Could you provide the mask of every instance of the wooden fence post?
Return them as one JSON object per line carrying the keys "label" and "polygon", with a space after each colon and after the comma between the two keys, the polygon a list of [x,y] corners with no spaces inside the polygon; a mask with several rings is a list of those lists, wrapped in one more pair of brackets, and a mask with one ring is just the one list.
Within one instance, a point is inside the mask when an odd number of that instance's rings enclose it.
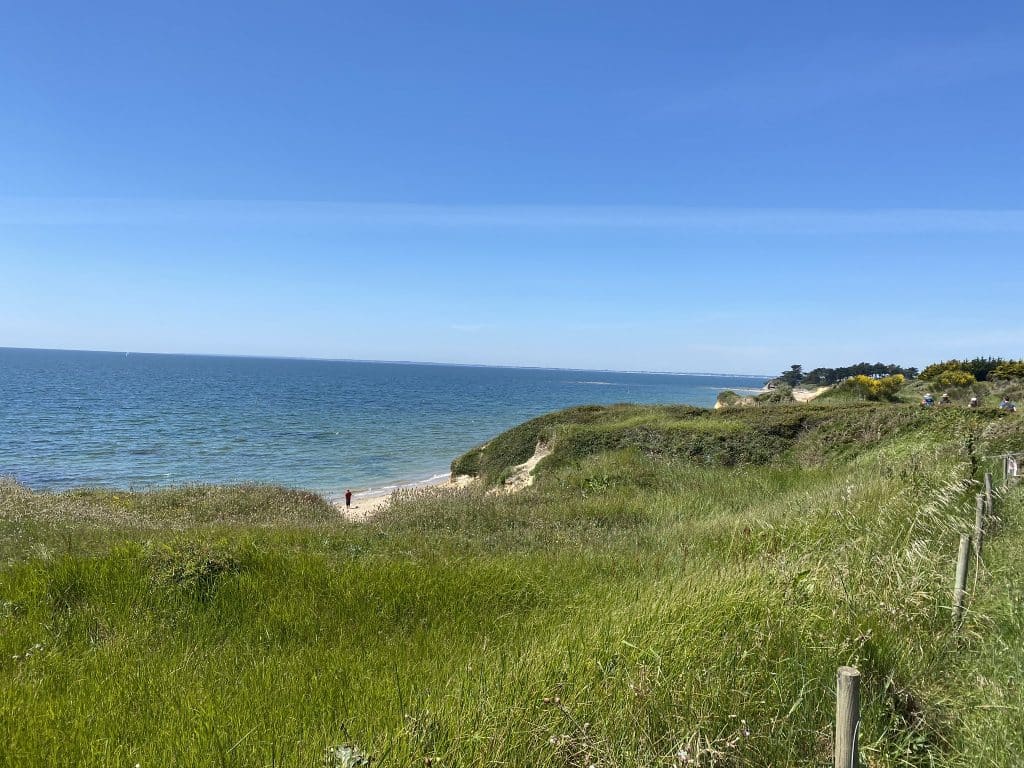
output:
{"label": "wooden fence post", "polygon": [[971,536],[963,533],[960,538],[953,606],[953,620],[955,624],[959,625],[962,619],[966,591],[971,544]]}
{"label": "wooden fence post", "polygon": [[837,678],[836,722],[834,768],[858,768],[858,740],[860,713],[860,673],[855,667],[843,666],[838,669]]}
{"label": "wooden fence post", "polygon": [[986,504],[986,514],[990,519],[992,516],[994,511],[992,473],[986,472],[984,476],[984,489]]}
{"label": "wooden fence post", "polygon": [[976,556],[980,559],[982,554],[982,550],[984,534],[986,503],[984,494],[977,494],[976,499],[976,514],[974,532],[974,544]]}

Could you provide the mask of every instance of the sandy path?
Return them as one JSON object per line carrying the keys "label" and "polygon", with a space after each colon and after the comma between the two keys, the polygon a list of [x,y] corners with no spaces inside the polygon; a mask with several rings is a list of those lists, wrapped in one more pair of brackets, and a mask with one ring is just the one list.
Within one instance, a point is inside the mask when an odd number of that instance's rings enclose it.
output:
{"label": "sandy path", "polygon": [[792,392],[794,399],[798,402],[804,403],[814,399],[829,389],[829,386],[823,386],[812,390],[802,389],[794,389]]}

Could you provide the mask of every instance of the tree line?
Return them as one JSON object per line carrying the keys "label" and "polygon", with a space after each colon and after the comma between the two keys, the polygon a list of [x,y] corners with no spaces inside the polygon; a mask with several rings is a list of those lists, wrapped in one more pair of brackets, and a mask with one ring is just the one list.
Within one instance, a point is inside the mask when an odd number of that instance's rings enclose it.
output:
{"label": "tree line", "polygon": [[769,383],[775,386],[782,385],[812,387],[829,386],[860,376],[876,379],[900,375],[907,380],[917,378],[944,386],[965,386],[976,381],[992,381],[1016,379],[1024,379],[1024,360],[1015,360],[996,357],[978,357],[970,359],[955,359],[929,365],[920,371],[914,367],[905,367],[894,364],[872,363],[863,362],[848,366],[831,368],[821,367],[804,372],[802,365],[795,364]]}
{"label": "tree line", "polygon": [[819,387],[832,385],[856,376],[865,376],[873,378],[901,375],[908,380],[918,377],[918,369],[913,367],[904,367],[894,364],[872,363],[862,362],[853,365],[833,368],[821,367],[804,372],[802,365],[792,365],[789,369],[771,381],[776,385],[784,384],[793,387],[798,385]]}
{"label": "tree line", "polygon": [[978,357],[971,359],[959,360],[955,359],[929,365],[921,371],[920,378],[931,381],[936,381],[943,377],[949,378],[958,374],[965,380],[968,374],[976,381],[1024,378],[1024,360],[1011,360],[994,357]]}

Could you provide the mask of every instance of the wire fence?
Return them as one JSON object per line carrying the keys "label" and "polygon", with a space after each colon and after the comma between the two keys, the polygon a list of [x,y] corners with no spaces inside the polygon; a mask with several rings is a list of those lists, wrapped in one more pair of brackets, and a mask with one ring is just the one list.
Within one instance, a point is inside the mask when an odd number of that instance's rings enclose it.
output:
{"label": "wire fence", "polygon": [[[953,631],[959,631],[964,624],[972,550],[975,556],[975,591],[981,568],[981,556],[985,537],[995,520],[996,504],[1004,492],[1019,481],[1024,464],[1024,451],[985,457],[991,461],[1000,461],[1002,468],[1001,488],[995,488],[991,472],[984,473],[982,492],[975,496],[975,520],[972,534],[962,534],[958,545],[952,607]],[[841,666],[837,670],[834,768],[859,768],[858,738],[860,733],[861,674],[855,667]]]}

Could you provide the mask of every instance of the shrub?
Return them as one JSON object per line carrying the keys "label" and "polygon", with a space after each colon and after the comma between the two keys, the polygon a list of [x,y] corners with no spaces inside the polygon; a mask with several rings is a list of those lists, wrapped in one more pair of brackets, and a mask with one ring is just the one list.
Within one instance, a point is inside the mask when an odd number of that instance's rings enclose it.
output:
{"label": "shrub", "polygon": [[159,583],[177,586],[203,603],[210,599],[222,577],[240,572],[243,564],[225,542],[210,542],[187,541],[162,545],[151,552],[149,560],[154,579]]}
{"label": "shrub", "polygon": [[770,391],[760,394],[755,397],[755,402],[763,404],[769,404],[790,403],[795,402],[792,392],[792,388],[785,384],[780,384]]}
{"label": "shrub", "polygon": [[876,380],[879,398],[891,400],[894,399],[904,384],[905,378],[902,373]]}
{"label": "shrub", "polygon": [[723,407],[735,406],[741,402],[741,397],[735,392],[731,390],[724,390],[717,395],[717,402]]}
{"label": "shrub", "polygon": [[955,388],[971,386],[976,380],[974,375],[965,370],[949,369],[935,376],[934,381],[936,385],[945,388]]}
{"label": "shrub", "polygon": [[993,382],[991,390],[993,395],[998,399],[1006,397],[1013,401],[1020,401],[1024,400],[1024,379],[998,379]]}
{"label": "shrub", "polygon": [[[956,359],[930,365],[921,372],[920,378],[926,380],[936,380],[941,374],[951,371],[961,371],[971,374],[976,380],[982,380],[993,378],[993,374],[1002,367],[1015,365],[1015,361],[992,357],[977,357],[972,359],[956,360]],[[1020,361],[1021,368],[1024,369],[1024,361]],[[1024,370],[1019,375],[1024,376]]]}
{"label": "shrub", "polygon": [[850,387],[859,393],[864,397],[868,399],[875,399],[877,395],[878,386],[876,381],[870,377],[865,375],[857,375],[850,380]]}
{"label": "shrub", "polygon": [[859,375],[852,378],[849,384],[850,388],[857,392],[866,399],[873,400],[892,400],[903,386],[905,379],[902,373],[880,379],[876,379],[865,375]]}
{"label": "shrub", "polygon": [[1024,379],[1024,360],[1002,363],[992,370],[988,376],[989,380],[1012,379]]}
{"label": "shrub", "polygon": [[960,361],[956,360],[951,360],[926,366],[919,375],[920,380],[932,381],[937,380],[937,377],[947,372],[954,371],[965,371]]}

